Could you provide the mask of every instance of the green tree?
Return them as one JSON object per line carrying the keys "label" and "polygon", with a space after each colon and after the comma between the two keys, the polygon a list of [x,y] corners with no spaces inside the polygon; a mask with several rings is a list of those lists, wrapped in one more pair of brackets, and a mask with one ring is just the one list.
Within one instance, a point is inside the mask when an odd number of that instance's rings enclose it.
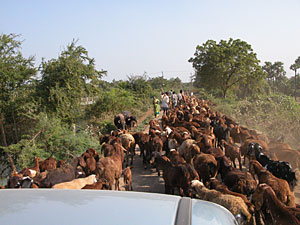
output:
{"label": "green tree", "polygon": [[30,84],[30,79],[36,74],[36,70],[33,65],[34,61],[34,57],[24,58],[20,50],[22,42],[18,39],[20,35],[12,34],[1,34],[0,37],[0,125],[1,145],[5,147],[0,148],[0,152],[2,156],[4,155],[6,159],[8,158],[13,167],[14,165],[12,158],[7,153],[3,154],[3,150],[9,145],[14,142],[17,142],[20,136],[19,132],[20,128],[19,124],[21,115],[28,112],[30,108],[26,108],[28,105],[28,100],[26,97],[28,94],[28,87]]}
{"label": "green tree", "polygon": [[99,71],[95,69],[95,64],[94,59],[89,57],[86,49],[81,46],[77,46],[74,40],[61,54],[57,59],[52,59],[48,61],[42,61],[41,68],[41,72],[42,78],[39,83],[37,91],[38,95],[41,99],[41,101],[47,112],[54,113],[56,114],[65,121],[70,122],[75,122],[81,115],[80,106],[82,97],[93,97],[98,93],[99,89],[100,79],[106,71]]}
{"label": "green tree", "polygon": [[209,40],[201,46],[197,45],[194,57],[189,59],[193,66],[196,72],[195,81],[195,87],[203,87],[207,90],[221,92],[223,98],[226,98],[228,91],[236,89],[241,85],[248,87],[248,89],[253,88],[258,84],[257,80],[263,79],[265,75],[259,65],[259,61],[257,58],[250,45],[244,41],[229,39],[229,41],[222,40],[218,43],[212,40]]}
{"label": "green tree", "polygon": [[129,89],[130,89],[134,92],[135,92],[137,96],[144,99],[150,97],[151,91],[152,93],[152,88],[149,82],[148,81],[147,77],[145,75],[143,76],[130,76],[128,77],[128,81]]}
{"label": "green tree", "polygon": [[292,69],[295,73],[294,80],[294,96],[296,100],[297,86],[297,69],[299,69],[300,67],[300,56],[295,60],[294,65],[293,63],[290,67],[291,71]]}
{"label": "green tree", "polygon": [[150,79],[149,82],[150,80],[150,84],[152,88],[152,89],[161,90],[159,91],[167,90],[167,86],[166,88],[168,82],[167,79],[166,79],[162,76],[158,76],[160,77],[155,77]]}
{"label": "green tree", "polygon": [[274,62],[273,64],[270,62],[265,62],[265,64],[262,68],[267,74],[267,81],[273,91],[277,91],[284,92],[285,89],[285,85],[287,80],[286,73],[284,69],[283,63],[278,61],[279,62]]}

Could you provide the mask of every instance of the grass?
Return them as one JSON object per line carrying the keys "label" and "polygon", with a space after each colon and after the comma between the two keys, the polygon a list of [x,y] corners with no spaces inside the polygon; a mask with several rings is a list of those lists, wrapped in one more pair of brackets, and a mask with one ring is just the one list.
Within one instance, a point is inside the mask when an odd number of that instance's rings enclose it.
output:
{"label": "grass", "polygon": [[134,130],[134,132],[137,132],[144,131],[145,127],[148,125],[150,120],[153,119],[153,115],[149,116],[138,125]]}

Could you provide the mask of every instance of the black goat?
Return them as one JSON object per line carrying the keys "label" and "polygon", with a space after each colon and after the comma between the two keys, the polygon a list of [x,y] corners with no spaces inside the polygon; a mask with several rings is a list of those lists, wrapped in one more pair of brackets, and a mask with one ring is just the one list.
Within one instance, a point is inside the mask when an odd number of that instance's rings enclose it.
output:
{"label": "black goat", "polygon": [[[214,120],[216,119],[212,120],[210,125],[214,128],[213,131],[214,135],[215,134],[218,145],[219,145],[219,144],[221,140],[226,140],[224,141],[229,142],[230,131],[231,129],[232,128],[228,127],[226,129],[222,126],[218,124],[216,120]],[[215,147],[217,147],[216,145]]]}
{"label": "black goat", "polygon": [[247,150],[247,154],[250,156],[255,156],[255,159],[265,168],[275,176],[282,179],[286,180],[289,184],[292,192],[297,183],[297,181],[295,173],[292,169],[290,164],[288,162],[282,161],[276,161],[271,159],[267,156],[262,153],[262,147],[257,143],[250,143]]}

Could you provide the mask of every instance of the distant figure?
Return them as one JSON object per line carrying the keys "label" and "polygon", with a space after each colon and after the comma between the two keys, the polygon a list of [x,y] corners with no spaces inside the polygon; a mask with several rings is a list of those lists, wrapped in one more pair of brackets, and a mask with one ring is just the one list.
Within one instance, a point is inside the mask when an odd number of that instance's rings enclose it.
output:
{"label": "distant figure", "polygon": [[182,96],[182,90],[180,90],[180,91],[177,96],[178,96],[178,104],[181,105],[182,103],[183,94]]}
{"label": "distant figure", "polygon": [[166,93],[164,94],[162,100],[162,104],[163,114],[166,115],[168,111],[169,107],[169,101],[168,92],[164,92]]}
{"label": "distant figure", "polygon": [[154,95],[153,99],[154,113],[155,118],[159,115],[160,111],[160,106],[159,101]]}
{"label": "distant figure", "polygon": [[172,94],[171,98],[172,100],[172,106],[174,109],[177,105],[178,101],[178,97],[176,93],[175,94],[175,90]]}

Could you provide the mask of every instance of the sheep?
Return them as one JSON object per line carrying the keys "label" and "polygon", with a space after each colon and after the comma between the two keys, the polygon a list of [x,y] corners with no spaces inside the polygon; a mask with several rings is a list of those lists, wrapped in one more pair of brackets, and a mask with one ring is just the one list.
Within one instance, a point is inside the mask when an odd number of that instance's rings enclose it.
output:
{"label": "sheep", "polygon": [[177,149],[177,150],[181,156],[183,156],[187,163],[191,163],[192,158],[196,155],[200,153],[200,147],[198,146],[196,141],[192,139],[186,139]]}
{"label": "sheep", "polygon": [[97,182],[95,173],[89,176],[84,178],[78,178],[68,182],[59,183],[52,186],[53,189],[82,189],[85,185],[89,184],[93,184],[93,183]]}
{"label": "sheep", "polygon": [[249,210],[251,213],[254,212],[254,205],[248,200],[246,196],[240,193],[230,191],[226,185],[222,183],[218,180],[215,178],[210,178],[210,180],[209,187],[218,191],[219,191],[224,194],[228,194],[232,195],[237,196],[243,199],[247,206],[248,206]]}
{"label": "sheep", "polygon": [[287,181],[276,177],[270,173],[270,172],[263,168],[259,162],[255,160],[251,160],[249,166],[249,170],[252,175],[257,175],[258,179],[260,183],[265,183],[269,185],[275,191],[276,195],[280,201],[287,205],[287,206],[296,207],[295,198],[294,194],[291,191],[289,185]]}
{"label": "sheep", "polygon": [[129,155],[131,155],[131,161],[130,165],[134,164],[133,163],[133,158],[135,154],[135,140],[133,136],[129,133],[125,133],[120,135],[122,146],[127,150],[126,153],[126,166],[128,166],[129,162]]}
{"label": "sheep", "polygon": [[236,216],[239,214],[245,216],[247,221],[250,222],[251,216],[247,206],[242,198],[235,196],[227,194],[223,194],[220,192],[215,190],[211,190],[205,187],[203,183],[197,180],[193,180],[191,186],[196,192],[199,198],[200,199],[213,202],[217,204],[221,205],[229,210],[232,214]]}

